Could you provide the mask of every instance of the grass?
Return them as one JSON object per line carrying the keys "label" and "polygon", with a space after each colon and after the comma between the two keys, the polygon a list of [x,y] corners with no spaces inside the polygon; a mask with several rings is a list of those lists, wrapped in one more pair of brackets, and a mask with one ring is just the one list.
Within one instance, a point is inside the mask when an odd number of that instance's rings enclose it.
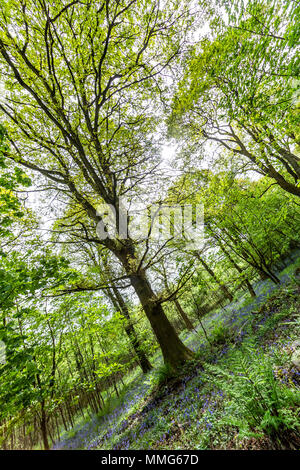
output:
{"label": "grass", "polygon": [[[196,351],[196,359],[186,364],[175,378],[167,365],[162,365],[158,352],[152,360],[157,368],[144,377],[136,370],[126,378],[126,385],[120,398],[111,403],[105,411],[86,424],[71,437],[65,436],[55,448],[120,449],[300,449],[299,427],[300,423],[299,409],[300,399],[300,373],[291,363],[291,344],[300,336],[300,291],[299,282],[292,274],[298,265],[298,260],[293,267],[286,268],[281,274],[286,282],[279,287],[268,289],[262,285],[257,299],[250,301],[247,296],[230,306],[209,315],[204,321],[209,342],[199,327],[197,332],[185,334],[185,342]],[[291,277],[287,283],[287,273]]]}

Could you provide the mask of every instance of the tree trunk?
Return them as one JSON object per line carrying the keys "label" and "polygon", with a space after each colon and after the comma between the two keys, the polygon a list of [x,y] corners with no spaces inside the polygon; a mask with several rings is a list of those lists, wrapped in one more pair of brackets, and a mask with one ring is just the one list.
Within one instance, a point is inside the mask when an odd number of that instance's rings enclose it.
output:
{"label": "tree trunk", "polygon": [[47,418],[45,409],[44,400],[41,404],[41,417],[40,424],[42,436],[42,438],[45,451],[50,449],[48,440],[47,425]]}
{"label": "tree trunk", "polygon": [[[225,255],[237,271],[238,271],[241,275],[243,271],[241,267],[238,265],[227,251],[223,245],[219,240],[219,246],[221,250]],[[249,292],[252,297],[256,297],[256,294],[251,284],[247,278],[244,281],[245,284]]]}
{"label": "tree trunk", "polygon": [[[191,321],[183,309],[180,303],[176,297],[173,301],[179,314],[188,330],[192,330],[195,328],[194,327]],[[170,293],[171,295],[171,291],[169,286],[165,268],[163,264],[163,278],[166,289],[169,295]]]}
{"label": "tree trunk", "polygon": [[151,287],[142,270],[140,270],[139,273],[131,274],[130,277],[132,284],[139,298],[143,308],[155,334],[162,351],[164,362],[169,364],[174,369],[184,362],[193,358],[194,353],[186,347],[180,339],[172,325],[165,314],[163,309]]}
{"label": "tree trunk", "polygon": [[272,167],[267,174],[267,176],[271,176],[270,177],[275,179],[280,187],[291,194],[295,195],[299,197],[300,197],[300,188],[297,186],[291,183],[284,178],[276,171]]}
{"label": "tree trunk", "polygon": [[146,355],[142,349],[136,332],[132,324],[129,312],[126,304],[123,298],[114,284],[112,284],[112,288],[114,295],[108,290],[108,294],[116,309],[120,308],[121,312],[127,321],[127,325],[125,327],[125,331],[128,337],[138,359],[141,368],[144,373],[148,373],[152,368],[152,366]]}
{"label": "tree trunk", "polygon": [[264,271],[269,279],[277,285],[280,284],[281,281],[280,280],[270,269],[265,269]]}
{"label": "tree trunk", "polygon": [[177,299],[174,299],[174,303],[179,314],[183,320],[188,330],[193,330],[194,328],[193,324],[185,312],[180,303]]}
{"label": "tree trunk", "polygon": [[280,284],[280,280],[279,279],[276,275],[272,273],[266,262],[262,259],[262,255],[260,252],[260,262],[256,261],[254,257],[251,254],[240,247],[237,242],[230,234],[227,229],[225,231],[230,240],[236,245],[238,249],[240,249],[241,254],[240,255],[244,260],[245,261],[257,271],[262,280],[270,279],[276,284]]}
{"label": "tree trunk", "polygon": [[197,251],[196,254],[196,255],[200,262],[204,268],[210,275],[218,285],[219,285],[223,292],[226,298],[227,298],[231,301],[233,301],[233,296],[227,288],[217,277],[214,272],[201,257]]}

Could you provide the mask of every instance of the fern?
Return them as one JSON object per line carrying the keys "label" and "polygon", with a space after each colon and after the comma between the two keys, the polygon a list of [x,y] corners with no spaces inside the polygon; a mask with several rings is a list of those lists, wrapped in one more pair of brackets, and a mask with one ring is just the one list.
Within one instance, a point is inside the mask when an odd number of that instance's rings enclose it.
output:
{"label": "fern", "polygon": [[270,359],[264,354],[257,350],[254,344],[249,344],[240,350],[233,352],[224,367],[208,364],[205,367],[209,380],[226,394],[229,400],[229,404],[222,421],[227,424],[237,427],[239,431],[240,437],[266,435],[280,447],[281,441],[288,432],[293,431],[298,437],[299,433],[299,417],[296,410],[300,403],[300,395],[298,389],[290,389],[276,380]]}

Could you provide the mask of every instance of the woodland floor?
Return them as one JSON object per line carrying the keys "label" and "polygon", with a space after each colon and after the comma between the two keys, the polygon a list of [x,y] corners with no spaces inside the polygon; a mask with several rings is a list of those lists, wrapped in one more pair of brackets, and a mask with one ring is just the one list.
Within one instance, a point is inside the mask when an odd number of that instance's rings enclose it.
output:
{"label": "woodland floor", "polygon": [[[209,314],[203,319],[202,323],[208,335],[208,343],[200,325],[193,332],[183,334],[182,338],[187,345],[196,352],[196,359],[187,365],[176,378],[170,378],[162,365],[162,360],[159,354],[151,359],[155,369],[144,377],[137,369],[127,377],[125,387],[120,398],[109,404],[103,413],[86,422],[78,422],[76,428],[69,432],[62,434],[61,440],[54,445],[54,449],[245,449],[269,449],[274,447],[267,434],[260,429],[249,429],[247,417],[239,403],[238,387],[233,388],[235,392],[231,395],[230,386],[220,386],[217,379],[210,378],[211,368],[217,366],[222,370],[229,370],[229,374],[240,379],[239,355],[243,354],[246,359],[249,374],[261,374],[261,363],[269,364],[276,381],[283,387],[300,394],[300,373],[290,362],[291,352],[290,345],[299,338],[300,328],[300,277],[294,273],[299,271],[300,259],[298,250],[285,262],[290,265],[278,273],[281,280],[280,287],[265,281],[256,284],[257,297],[253,299],[245,296],[223,308]],[[297,419],[300,425],[299,407],[298,410],[287,410]],[[300,442],[295,433],[293,437],[295,448],[300,448]]]}

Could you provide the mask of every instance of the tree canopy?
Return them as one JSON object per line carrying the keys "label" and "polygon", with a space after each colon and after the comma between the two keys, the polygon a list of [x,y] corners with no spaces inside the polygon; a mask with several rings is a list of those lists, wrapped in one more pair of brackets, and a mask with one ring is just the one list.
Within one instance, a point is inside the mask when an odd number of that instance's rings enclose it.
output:
{"label": "tree canopy", "polygon": [[[121,401],[130,376],[155,373],[161,354],[165,375],[172,377],[189,364],[199,364],[199,346],[192,348],[189,337],[203,333],[211,355],[224,330],[219,329],[211,342],[203,320],[217,311],[221,316],[243,299],[256,302],[261,295],[260,282],[278,289],[283,279],[279,271],[300,246],[299,65],[299,4],[292,0],[204,1],[180,0],[2,0],[0,7],[0,169],[0,346],[5,345],[5,357],[0,359],[0,440],[2,448],[51,448],[63,433],[75,429],[77,420],[104,416],[115,396]],[[196,211],[204,207],[204,217]]]}

